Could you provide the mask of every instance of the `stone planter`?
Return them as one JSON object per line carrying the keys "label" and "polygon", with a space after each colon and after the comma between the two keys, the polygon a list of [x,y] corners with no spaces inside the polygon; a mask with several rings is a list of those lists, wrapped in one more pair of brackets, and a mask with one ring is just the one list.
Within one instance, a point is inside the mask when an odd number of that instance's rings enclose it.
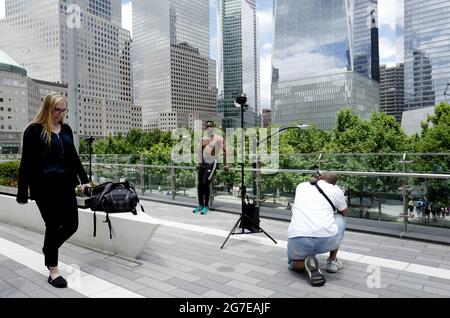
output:
{"label": "stone planter", "polygon": [[[103,222],[105,219],[105,213],[101,212],[97,212],[96,224],[97,230],[96,237],[93,237],[93,212],[87,209],[79,208],[79,226],[77,231],[68,241],[75,244],[97,250],[112,255],[116,255],[130,259],[136,259],[148,245],[151,238],[159,226],[159,222],[155,220],[147,214],[140,212],[136,216],[131,213],[124,213],[110,214],[110,218],[112,227],[112,239],[110,239],[108,225]],[[19,205],[16,201],[15,195],[18,190],[14,188],[0,187],[0,204],[0,222],[10,224],[41,233],[45,233],[45,226],[38,208],[35,202],[31,200],[26,205]],[[87,198],[81,197],[79,202],[83,205]]]}
{"label": "stone planter", "polygon": [[[0,194],[12,195],[16,196],[17,192],[17,188],[14,187],[0,186]],[[82,197],[76,196],[78,207],[83,209],[85,208],[89,208],[89,207],[86,201],[90,198],[86,197]]]}

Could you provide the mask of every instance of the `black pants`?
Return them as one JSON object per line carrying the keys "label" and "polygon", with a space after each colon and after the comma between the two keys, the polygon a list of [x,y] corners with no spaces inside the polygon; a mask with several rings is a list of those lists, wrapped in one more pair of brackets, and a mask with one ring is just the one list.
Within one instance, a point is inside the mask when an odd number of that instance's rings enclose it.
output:
{"label": "black pants", "polygon": [[198,197],[199,205],[209,207],[210,191],[210,185],[215,172],[217,168],[217,161],[210,164],[204,163],[200,166],[198,174]]}
{"label": "black pants", "polygon": [[45,258],[45,265],[49,267],[53,267],[58,265],[58,250],[66,240],[72,236],[78,230],[78,211],[75,190],[68,178],[62,177],[52,177],[46,179],[36,198],[36,202],[46,226],[43,250]]}

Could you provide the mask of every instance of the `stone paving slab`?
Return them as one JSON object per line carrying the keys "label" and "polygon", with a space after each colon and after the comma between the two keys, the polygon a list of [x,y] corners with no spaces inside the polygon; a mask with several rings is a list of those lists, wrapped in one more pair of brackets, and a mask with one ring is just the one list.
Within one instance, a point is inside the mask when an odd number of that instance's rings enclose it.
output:
{"label": "stone paving slab", "polygon": [[[368,288],[367,281],[371,274],[368,270],[368,264],[355,261],[344,261],[345,269],[336,274],[325,273],[328,282],[321,288],[311,287],[305,275],[288,270],[286,250],[282,245],[286,240],[288,222],[282,221],[261,219],[261,226],[281,244],[274,244],[264,234],[232,235],[223,249],[219,249],[226,237],[185,229],[176,228],[166,225],[161,225],[139,259],[135,262],[104,254],[72,244],[65,244],[60,250],[60,259],[67,264],[78,264],[83,271],[117,286],[127,289],[145,297],[158,298],[183,297],[192,298],[229,297],[242,298],[284,298],[329,297],[333,298],[424,297],[450,297],[450,280],[430,276],[425,273],[416,273],[385,267],[380,268],[380,288]],[[354,232],[346,232],[341,250],[364,256],[384,258],[388,261],[397,261],[446,269],[450,264],[450,247],[435,244]],[[0,253],[0,297],[43,297],[80,298],[86,296],[71,289],[57,290],[46,282],[46,277],[22,264],[17,263]],[[194,215],[189,207],[173,207],[162,203],[144,202],[144,206],[153,218],[228,232],[236,221],[236,215],[211,211],[207,216]],[[10,240],[40,254],[43,235],[5,224],[0,224],[0,238]],[[268,241],[263,244],[252,241],[253,236],[264,238]],[[318,256],[322,264],[326,256]]]}

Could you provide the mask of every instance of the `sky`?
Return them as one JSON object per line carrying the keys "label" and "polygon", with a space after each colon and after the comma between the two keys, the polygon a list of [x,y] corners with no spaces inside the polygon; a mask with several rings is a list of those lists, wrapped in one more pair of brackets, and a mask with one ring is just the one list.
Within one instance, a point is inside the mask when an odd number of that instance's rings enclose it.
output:
{"label": "sky", "polygon": [[[273,0],[256,0],[257,4],[257,15],[259,19],[260,33],[260,50],[261,54],[260,59],[261,97],[261,108],[270,108],[271,65],[272,31],[272,20]],[[396,58],[395,37],[395,23],[396,15],[395,0],[378,0],[379,37],[380,63],[390,66],[395,65]],[[210,55],[212,59],[217,59],[216,16],[216,10],[217,0],[210,0],[210,30],[211,34],[210,39],[211,47],[211,51]],[[122,26],[132,32],[132,6],[130,0],[122,0]],[[4,6],[5,0],[0,0],[0,18],[4,17]]]}

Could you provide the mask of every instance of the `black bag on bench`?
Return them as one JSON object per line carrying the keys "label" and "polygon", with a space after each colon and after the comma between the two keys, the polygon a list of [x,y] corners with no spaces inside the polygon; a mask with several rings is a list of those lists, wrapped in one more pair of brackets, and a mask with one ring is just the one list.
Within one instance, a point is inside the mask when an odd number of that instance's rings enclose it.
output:
{"label": "black bag on bench", "polygon": [[143,207],[139,202],[139,199],[133,184],[127,181],[123,182],[106,182],[95,187],[92,191],[92,196],[88,201],[89,206],[94,213],[94,231],[93,236],[96,237],[96,211],[102,211],[106,212],[106,220],[102,222],[108,223],[110,235],[110,239],[112,239],[111,224],[109,217],[109,213],[117,213],[130,212],[135,215],[137,214],[136,207],[138,203],[141,207],[142,212],[145,212]]}

